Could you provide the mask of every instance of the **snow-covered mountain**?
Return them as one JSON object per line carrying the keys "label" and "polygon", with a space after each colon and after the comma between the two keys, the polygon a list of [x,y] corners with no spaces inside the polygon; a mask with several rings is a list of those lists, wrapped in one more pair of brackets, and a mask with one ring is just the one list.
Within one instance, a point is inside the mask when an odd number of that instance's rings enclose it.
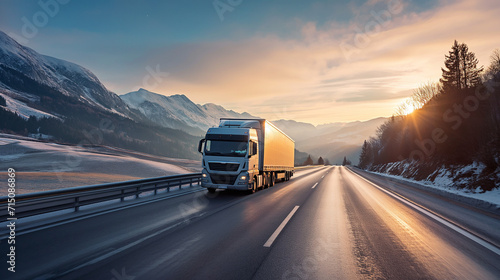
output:
{"label": "snow-covered mountain", "polygon": [[40,88],[44,88],[45,91],[56,92],[80,102],[103,110],[116,113],[128,117],[133,114],[123,101],[115,94],[109,91],[92,72],[85,68],[76,64],[49,56],[42,55],[30,48],[21,45],[0,30],[0,92],[7,101],[7,108],[14,111],[24,111],[28,115],[42,116],[49,115],[53,113],[33,108],[26,103],[39,103],[42,94]]}
{"label": "snow-covered mountain", "polygon": [[[166,96],[148,91],[142,88],[137,91],[128,93],[120,96],[126,104],[130,107],[138,110],[153,122],[165,127],[179,129],[193,133],[202,134],[210,127],[217,125],[220,118],[224,117],[233,118],[256,118],[247,113],[238,113],[231,110],[227,110],[221,106],[211,103],[203,105],[196,104],[184,95],[176,95]],[[189,129],[194,127],[194,131]]]}

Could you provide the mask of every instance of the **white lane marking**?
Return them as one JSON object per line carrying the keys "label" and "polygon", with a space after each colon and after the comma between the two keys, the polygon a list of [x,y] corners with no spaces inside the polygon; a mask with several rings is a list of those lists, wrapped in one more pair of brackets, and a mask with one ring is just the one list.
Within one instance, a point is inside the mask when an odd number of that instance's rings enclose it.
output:
{"label": "white lane marking", "polygon": [[364,178],[360,175],[350,170],[349,171],[365,181],[370,184],[384,192],[418,211],[427,216],[444,225],[466,237],[496,254],[500,256],[500,249],[484,240],[461,228],[450,222],[427,210],[405,199],[404,199],[393,193],[388,191],[381,187],[371,182]]}
{"label": "white lane marking", "polygon": [[318,184],[319,183],[315,183],[312,187],[313,190]]}
{"label": "white lane marking", "polygon": [[325,176],[324,175],[320,178],[324,178]]}
{"label": "white lane marking", "polygon": [[273,243],[277,237],[289,221],[295,213],[298,210],[299,206],[295,206],[291,212],[288,215],[274,232],[263,246],[266,247],[270,247]]}

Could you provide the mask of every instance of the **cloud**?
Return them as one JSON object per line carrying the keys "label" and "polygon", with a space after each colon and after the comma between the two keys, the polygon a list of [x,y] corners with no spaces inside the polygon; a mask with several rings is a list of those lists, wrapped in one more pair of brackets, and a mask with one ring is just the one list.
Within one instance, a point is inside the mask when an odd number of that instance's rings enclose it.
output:
{"label": "cloud", "polygon": [[[500,7],[495,0],[479,0],[443,1],[431,10],[415,12],[408,2],[401,2],[398,10],[390,5],[396,1],[370,0],[360,7],[353,7],[354,19],[349,22],[330,21],[319,26],[316,22],[294,21],[301,37],[284,39],[275,34],[256,35],[244,40],[219,40],[161,46],[136,59],[151,65],[159,65],[171,74],[155,91],[167,93],[185,93],[199,103],[214,102],[235,110],[246,111],[259,116],[273,118],[285,115],[296,120],[318,123],[359,120],[391,115],[398,102],[410,95],[412,90],[425,82],[438,80],[443,66],[444,56],[449,51],[454,40],[467,43],[471,51],[476,52],[481,64],[487,65],[489,56],[494,49],[500,46],[500,36],[496,28],[500,25]],[[342,44],[352,46],[348,53],[342,48]]]}

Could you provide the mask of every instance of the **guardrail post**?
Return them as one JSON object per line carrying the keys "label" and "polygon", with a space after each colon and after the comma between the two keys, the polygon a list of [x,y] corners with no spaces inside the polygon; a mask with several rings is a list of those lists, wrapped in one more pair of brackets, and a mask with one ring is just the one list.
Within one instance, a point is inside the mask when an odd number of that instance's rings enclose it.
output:
{"label": "guardrail post", "polygon": [[170,182],[167,182],[167,192],[170,192]]}
{"label": "guardrail post", "polygon": [[179,190],[181,190],[182,186],[182,179],[180,179],[179,184]]}
{"label": "guardrail post", "polygon": [[139,198],[140,190],[141,186],[138,186],[136,189],[136,199]]}
{"label": "guardrail post", "polygon": [[157,185],[155,182],[154,187],[154,195],[157,195]]}
{"label": "guardrail post", "polygon": [[194,186],[193,185],[193,179],[191,177],[190,182],[190,187]]}
{"label": "guardrail post", "polygon": [[79,211],[79,197],[75,197],[75,212]]}
{"label": "guardrail post", "polygon": [[125,190],[123,188],[121,191],[121,202],[125,201],[124,200],[125,195],[124,197]]}

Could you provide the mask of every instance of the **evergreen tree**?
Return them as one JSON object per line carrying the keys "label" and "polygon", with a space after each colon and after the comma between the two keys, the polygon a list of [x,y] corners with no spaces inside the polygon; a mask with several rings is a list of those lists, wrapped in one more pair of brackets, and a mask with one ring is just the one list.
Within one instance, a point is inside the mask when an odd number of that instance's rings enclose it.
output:
{"label": "evergreen tree", "polygon": [[371,147],[371,146],[365,139],[363,146],[362,145],[362,150],[360,156],[359,162],[359,166],[364,169],[368,167],[368,165],[372,163],[373,162],[373,158],[372,157],[373,153]]}
{"label": "evergreen tree", "polygon": [[473,52],[469,52],[468,47],[465,43],[460,44],[455,40],[449,55],[445,55],[445,69],[441,67],[442,73],[442,77],[440,81],[443,85],[444,92],[471,88],[476,86],[481,83],[480,74],[483,70],[483,67],[478,68],[478,60]]}
{"label": "evergreen tree", "polygon": [[460,78],[461,78],[460,73],[460,66],[459,61],[460,55],[459,44],[455,39],[452,49],[449,53],[449,55],[445,55],[445,66],[447,70],[441,68],[442,72],[442,77],[440,81],[443,85],[444,89],[451,89],[460,88],[461,83]]}
{"label": "evergreen tree", "polygon": [[318,159],[318,165],[324,165],[325,163],[324,159],[320,156]]}
{"label": "evergreen tree", "polygon": [[472,88],[478,86],[481,82],[481,77],[480,75],[483,70],[483,65],[478,69],[478,60],[473,52],[469,52],[467,44],[461,44],[460,54],[461,56],[461,65],[463,78],[462,81],[463,82],[462,87],[463,89]]}
{"label": "evergreen tree", "polygon": [[309,155],[307,159],[305,160],[307,161],[304,161],[303,165],[313,165],[314,163],[310,155]]}
{"label": "evergreen tree", "polygon": [[351,165],[351,161],[344,156],[343,163],[342,164],[343,166],[347,166]]}

